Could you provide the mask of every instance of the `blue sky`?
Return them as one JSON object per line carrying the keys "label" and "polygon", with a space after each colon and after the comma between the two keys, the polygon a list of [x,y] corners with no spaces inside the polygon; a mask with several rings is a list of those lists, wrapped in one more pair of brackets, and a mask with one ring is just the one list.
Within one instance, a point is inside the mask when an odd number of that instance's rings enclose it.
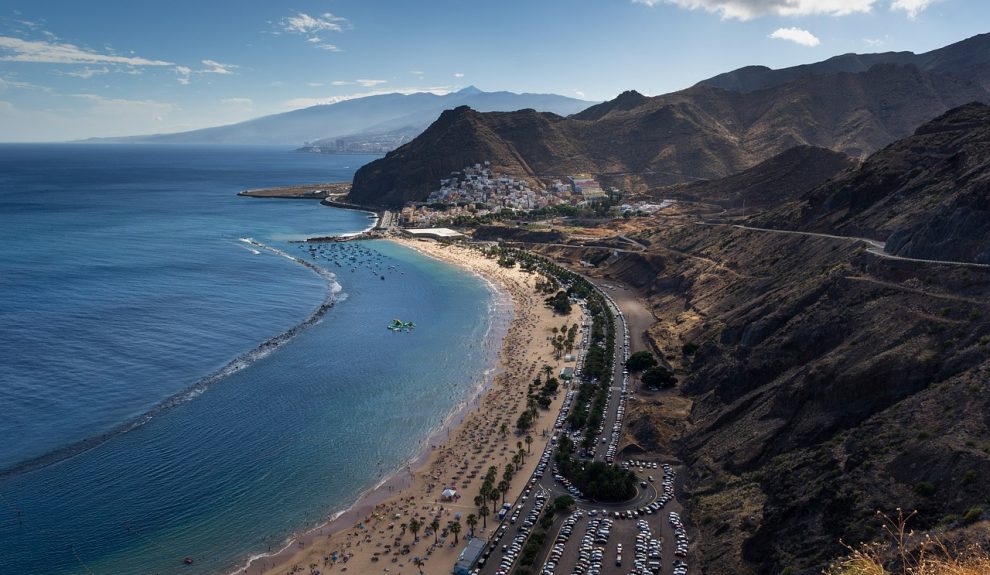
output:
{"label": "blue sky", "polygon": [[129,0],[0,0],[0,141],[42,141],[179,131],[228,123],[360,95],[399,91],[452,91],[472,84],[486,91],[551,92],[593,100],[606,100],[629,88],[653,95],[682,89],[712,75],[751,64],[781,67],[817,61],[840,53],[908,50],[921,53],[990,30],[990,3],[985,0],[537,0],[486,2],[455,0],[294,0],[290,2],[174,0],[158,3]]}

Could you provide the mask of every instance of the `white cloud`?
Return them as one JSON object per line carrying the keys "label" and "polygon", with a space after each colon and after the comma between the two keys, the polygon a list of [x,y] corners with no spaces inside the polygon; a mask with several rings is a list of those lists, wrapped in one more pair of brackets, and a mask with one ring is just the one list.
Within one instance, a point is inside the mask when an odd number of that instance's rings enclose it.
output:
{"label": "white cloud", "polygon": [[419,70],[410,70],[409,73],[416,76],[423,76],[424,74],[424,72]]}
{"label": "white cloud", "polygon": [[582,91],[578,89],[574,89],[574,94],[580,98],[585,98],[585,93]]}
{"label": "white cloud", "polygon": [[310,87],[320,87],[324,86],[324,83],[320,82],[308,82],[306,85]]}
{"label": "white cloud", "polygon": [[934,3],[935,0],[892,0],[890,7],[890,11],[901,10],[905,12],[909,19],[914,19],[929,6]]}
{"label": "white cloud", "polygon": [[458,78],[463,78],[464,76],[464,74],[459,72],[453,74],[453,77]]}
{"label": "white cloud", "polygon": [[780,28],[771,33],[768,38],[786,40],[801,45],[811,47],[820,45],[820,40],[811,33],[809,31],[795,27],[788,28]]}
{"label": "white cloud", "polygon": [[111,117],[118,115],[140,115],[146,118],[154,119],[174,110],[175,106],[169,103],[152,100],[132,100],[120,98],[107,98],[99,95],[82,93],[84,94],[72,94],[71,96],[88,102],[89,106],[86,111],[90,116]]}
{"label": "white cloud", "polygon": [[882,46],[887,43],[885,39],[877,38],[864,38],[863,41],[865,45],[869,47],[874,48]]}
{"label": "white cloud", "polygon": [[359,85],[363,87],[373,87],[382,84],[387,83],[387,80],[367,79],[357,79],[356,82]]}
{"label": "white cloud", "polygon": [[354,83],[350,81],[336,80],[330,83],[334,86],[340,86],[351,85]]}
{"label": "white cloud", "polygon": [[0,56],[0,61],[63,64],[108,64],[134,66],[172,66],[170,62],[159,60],[152,60],[134,56],[122,56],[111,54],[103,54],[84,49],[71,44],[54,42],[38,41],[32,41],[6,36],[0,36],[0,51],[6,55]]}
{"label": "white cloud", "polygon": [[223,64],[213,60],[205,59],[200,62],[208,68],[199,71],[199,73],[209,73],[223,75],[232,75],[236,73],[232,71],[240,66],[227,64]]}
{"label": "white cloud", "polygon": [[348,100],[371,96],[396,93],[405,95],[424,92],[442,95],[453,92],[455,89],[449,86],[436,86],[432,87],[413,87],[390,89],[377,89],[364,92],[351,94],[318,98],[296,98],[283,102],[283,107],[290,110],[303,108],[318,105],[322,105],[333,104]]}
{"label": "white cloud", "polygon": [[98,68],[92,68],[87,66],[79,70],[59,73],[62,75],[81,78],[84,79],[88,79],[98,75],[104,75],[109,73],[109,68],[105,66]]}
{"label": "white cloud", "polygon": [[295,15],[284,18],[280,21],[283,31],[290,33],[303,34],[313,34],[314,32],[325,31],[341,32],[346,29],[350,28],[350,22],[345,18],[339,17],[328,12],[314,17],[300,12]]}
{"label": "white cloud", "polygon": [[316,47],[320,49],[332,52],[341,52],[342,50],[334,44],[322,43],[324,44],[317,44]]}
{"label": "white cloud", "polygon": [[313,36],[309,38],[307,38],[307,42],[314,43],[318,43],[322,42],[322,38],[318,36]]}
{"label": "white cloud", "polygon": [[46,92],[51,92],[51,89],[46,87],[40,86],[26,82],[11,79],[3,77],[0,77],[0,92],[4,92],[8,89],[39,90]]}
{"label": "white cloud", "polygon": [[[730,19],[747,20],[766,15],[789,16],[824,15],[833,16],[844,16],[849,14],[870,12],[878,0],[632,0],[633,2],[652,6],[660,4],[669,4],[690,10],[701,9],[718,14],[723,18]],[[894,0],[894,3],[909,2],[922,2],[926,0]]]}
{"label": "white cloud", "polygon": [[222,103],[229,105],[241,106],[245,107],[249,107],[253,105],[253,101],[251,98],[241,97],[234,97],[230,98],[226,98],[221,100]]}

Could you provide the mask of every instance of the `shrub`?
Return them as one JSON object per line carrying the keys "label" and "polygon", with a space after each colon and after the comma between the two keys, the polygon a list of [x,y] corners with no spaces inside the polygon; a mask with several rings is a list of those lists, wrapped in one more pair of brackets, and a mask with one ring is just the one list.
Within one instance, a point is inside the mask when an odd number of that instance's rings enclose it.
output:
{"label": "shrub", "polygon": [[926,481],[922,481],[915,485],[914,490],[916,494],[926,497],[932,496],[936,491],[935,486],[931,483]]}
{"label": "shrub", "polygon": [[968,509],[961,519],[967,524],[976,522],[981,519],[984,513],[984,508],[977,506],[975,506]]}

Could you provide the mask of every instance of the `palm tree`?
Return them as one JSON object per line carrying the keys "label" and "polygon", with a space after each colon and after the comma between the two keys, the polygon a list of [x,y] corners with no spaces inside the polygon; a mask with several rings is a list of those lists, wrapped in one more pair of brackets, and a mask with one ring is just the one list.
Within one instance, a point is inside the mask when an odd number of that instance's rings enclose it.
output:
{"label": "palm tree", "polygon": [[487,517],[490,513],[486,505],[478,508],[478,514],[482,517],[483,523],[483,527],[487,529]]}
{"label": "palm tree", "polygon": [[461,524],[457,521],[452,521],[448,523],[448,530],[455,535],[455,545],[459,543],[459,539],[458,535],[461,529]]}
{"label": "palm tree", "polygon": [[440,525],[440,521],[438,517],[434,517],[430,524],[430,526],[434,533],[435,537],[435,543],[439,542],[438,541],[438,532]]}
{"label": "palm tree", "polygon": [[400,526],[401,531],[400,536],[400,538],[404,536],[405,533],[407,528],[407,524],[405,523],[401,523]]}
{"label": "palm tree", "polygon": [[527,445],[527,452],[531,454],[531,446],[533,442],[533,439],[531,435],[527,434],[525,437],[525,442]]}
{"label": "palm tree", "polygon": [[517,441],[517,450],[522,450],[522,445],[523,445],[522,441]]}
{"label": "palm tree", "polygon": [[553,371],[553,368],[549,365],[545,364],[542,369],[542,370],[547,378],[549,378]]}
{"label": "palm tree", "polygon": [[418,569],[420,574],[422,575],[423,571],[422,569],[423,565],[423,560],[417,556],[418,557],[414,557],[414,564]]}
{"label": "palm tree", "polygon": [[501,436],[505,437],[506,436],[508,431],[507,425],[504,421],[500,426],[500,432]]}
{"label": "palm tree", "polygon": [[414,542],[419,540],[418,533],[422,525],[418,518],[414,518],[409,522],[408,529],[413,533],[414,537]]}
{"label": "palm tree", "polygon": [[502,503],[505,504],[505,496],[509,490],[510,486],[509,482],[503,479],[498,483],[497,490],[501,493]]}
{"label": "palm tree", "polygon": [[469,534],[473,539],[475,528],[478,522],[477,516],[474,514],[469,514],[466,519],[466,522],[469,528]]}

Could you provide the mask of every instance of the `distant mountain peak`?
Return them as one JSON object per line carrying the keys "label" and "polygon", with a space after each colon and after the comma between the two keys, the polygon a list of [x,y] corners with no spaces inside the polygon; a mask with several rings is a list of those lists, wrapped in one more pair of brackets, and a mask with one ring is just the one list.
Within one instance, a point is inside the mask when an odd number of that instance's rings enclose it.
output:
{"label": "distant mountain peak", "polygon": [[468,86],[456,92],[457,94],[466,95],[471,95],[480,94],[484,92],[473,85]]}

